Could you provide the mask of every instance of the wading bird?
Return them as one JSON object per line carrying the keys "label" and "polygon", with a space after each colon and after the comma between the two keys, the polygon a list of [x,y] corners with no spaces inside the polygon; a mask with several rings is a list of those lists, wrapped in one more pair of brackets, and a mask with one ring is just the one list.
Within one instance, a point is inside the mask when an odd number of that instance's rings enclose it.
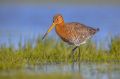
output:
{"label": "wading bird", "polygon": [[61,39],[65,42],[71,45],[74,45],[75,47],[74,49],[73,47],[72,54],[72,56],[74,52],[81,44],[85,44],[87,40],[91,38],[97,31],[99,31],[98,27],[97,29],[96,29],[85,25],[77,22],[70,22],[68,23],[64,22],[64,20],[61,14],[56,14],[53,18],[53,23],[46,33],[45,34],[42,39],[44,39],[49,32],[55,27],[56,31],[56,32]]}

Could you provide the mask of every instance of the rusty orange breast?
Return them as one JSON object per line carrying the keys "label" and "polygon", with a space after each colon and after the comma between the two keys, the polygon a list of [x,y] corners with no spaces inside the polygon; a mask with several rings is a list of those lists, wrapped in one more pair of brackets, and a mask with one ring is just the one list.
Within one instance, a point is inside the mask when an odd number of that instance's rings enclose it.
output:
{"label": "rusty orange breast", "polygon": [[65,25],[63,24],[58,24],[60,25],[56,25],[55,30],[56,28],[56,32],[61,39],[66,42],[68,42],[67,35],[65,29]]}

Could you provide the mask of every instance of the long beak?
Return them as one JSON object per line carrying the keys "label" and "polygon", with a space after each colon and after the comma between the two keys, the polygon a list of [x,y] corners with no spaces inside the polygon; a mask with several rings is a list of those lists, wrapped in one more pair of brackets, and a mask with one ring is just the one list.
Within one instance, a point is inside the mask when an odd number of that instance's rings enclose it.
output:
{"label": "long beak", "polygon": [[43,37],[42,40],[46,37],[49,32],[55,27],[55,23],[53,23],[51,27],[50,25],[50,27]]}

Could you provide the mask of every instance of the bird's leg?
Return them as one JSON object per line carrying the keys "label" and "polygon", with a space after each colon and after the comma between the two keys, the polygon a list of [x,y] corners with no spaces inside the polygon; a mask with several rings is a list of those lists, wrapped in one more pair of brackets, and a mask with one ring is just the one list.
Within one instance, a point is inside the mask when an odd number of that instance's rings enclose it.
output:
{"label": "bird's leg", "polygon": [[74,60],[74,56],[75,50],[79,47],[77,46],[73,48],[70,56],[72,57],[72,67],[73,73],[75,71],[74,68],[75,61]]}
{"label": "bird's leg", "polygon": [[72,49],[72,54],[73,56],[75,51],[78,47],[77,45],[76,47]]}
{"label": "bird's leg", "polygon": [[78,47],[77,45],[76,47],[72,49],[72,54],[71,52],[72,60],[74,63],[74,55],[75,51]]}
{"label": "bird's leg", "polygon": [[78,60],[80,63],[80,55],[81,49],[79,48]]}

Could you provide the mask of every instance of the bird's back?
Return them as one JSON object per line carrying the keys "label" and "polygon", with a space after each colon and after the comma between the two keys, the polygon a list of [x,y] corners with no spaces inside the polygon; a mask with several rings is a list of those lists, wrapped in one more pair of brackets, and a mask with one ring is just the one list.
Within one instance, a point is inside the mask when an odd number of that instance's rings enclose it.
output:
{"label": "bird's back", "polygon": [[77,46],[79,46],[81,44],[85,43],[86,41],[87,40],[93,36],[99,29],[95,29],[91,27],[86,26],[86,25],[75,22],[70,22],[72,23],[65,23],[64,27],[63,25],[64,35],[62,36],[63,35],[60,36],[64,41],[70,43],[68,44],[73,44]]}

